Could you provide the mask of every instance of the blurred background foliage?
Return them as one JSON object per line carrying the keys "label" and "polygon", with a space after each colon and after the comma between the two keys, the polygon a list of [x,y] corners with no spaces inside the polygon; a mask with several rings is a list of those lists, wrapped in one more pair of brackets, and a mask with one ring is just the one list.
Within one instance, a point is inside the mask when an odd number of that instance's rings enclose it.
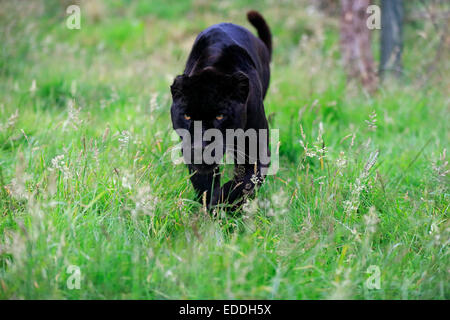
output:
{"label": "blurred background foliage", "polygon": [[[448,162],[445,157],[449,139],[449,2],[437,0],[405,0],[403,75],[400,79],[385,79],[371,95],[357,82],[347,78],[342,61],[340,42],[340,2],[303,0],[144,0],[28,1],[0,0],[0,298],[307,298],[449,298]],[[245,18],[248,9],[259,10],[267,20],[274,37],[271,85],[264,104],[272,127],[280,130],[280,171],[266,181],[248,210],[238,217],[222,216],[218,219],[207,218],[194,200],[186,168],[171,163],[170,83],[181,72],[195,38],[202,29],[219,22],[234,22],[254,31]],[[368,291],[364,286],[367,267],[373,264],[382,269],[382,290]],[[83,273],[82,290],[67,290],[67,265],[79,265]],[[81,7],[81,30],[68,30],[66,8],[73,3]],[[371,44],[376,65],[380,61],[379,31],[373,30]]]}

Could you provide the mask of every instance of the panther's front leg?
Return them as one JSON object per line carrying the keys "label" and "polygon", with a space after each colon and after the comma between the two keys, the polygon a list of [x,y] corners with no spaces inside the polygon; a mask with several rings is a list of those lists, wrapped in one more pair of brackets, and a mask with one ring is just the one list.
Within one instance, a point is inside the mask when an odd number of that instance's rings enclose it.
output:
{"label": "panther's front leg", "polygon": [[264,178],[261,174],[261,166],[258,162],[257,164],[236,164],[235,166],[233,179],[226,183],[220,190],[219,198],[217,203],[227,203],[232,204],[233,208],[235,209],[242,205],[245,201],[247,197],[253,193],[255,186],[261,184]]}
{"label": "panther's front leg", "polygon": [[197,171],[190,164],[188,167],[191,175],[190,179],[193,185],[199,199],[203,204],[202,199],[204,193],[206,192],[206,204],[208,209],[212,206],[216,204],[219,197],[220,187],[220,174],[218,166],[212,172],[208,173],[202,174]]}

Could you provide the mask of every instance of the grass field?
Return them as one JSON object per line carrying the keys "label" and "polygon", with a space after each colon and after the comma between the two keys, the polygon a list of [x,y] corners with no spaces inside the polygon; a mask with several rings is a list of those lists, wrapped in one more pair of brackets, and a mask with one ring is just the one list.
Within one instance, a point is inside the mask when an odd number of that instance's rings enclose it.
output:
{"label": "grass field", "polygon": [[[450,299],[449,219],[449,185],[446,152],[449,146],[449,50],[442,52],[433,72],[426,74],[440,42],[433,24],[426,20],[405,24],[404,77],[399,81],[387,80],[375,95],[369,96],[354,83],[347,83],[340,61],[338,17],[329,17],[311,8],[306,1],[187,1],[81,1],[81,30],[66,29],[66,1],[1,1],[0,14],[0,299],[335,299]],[[240,215],[207,216],[195,200],[186,167],[171,163],[172,133],[169,109],[171,102],[169,87],[175,75],[180,74],[196,34],[206,27],[224,20],[240,24],[255,32],[245,19],[246,9],[260,9],[273,31],[274,43],[271,86],[264,104],[273,129],[280,129],[279,172],[269,177]],[[73,273],[68,266],[78,266],[81,275],[80,288],[70,289]],[[374,31],[374,54],[377,59],[379,31]],[[379,286],[370,286],[379,274]]]}

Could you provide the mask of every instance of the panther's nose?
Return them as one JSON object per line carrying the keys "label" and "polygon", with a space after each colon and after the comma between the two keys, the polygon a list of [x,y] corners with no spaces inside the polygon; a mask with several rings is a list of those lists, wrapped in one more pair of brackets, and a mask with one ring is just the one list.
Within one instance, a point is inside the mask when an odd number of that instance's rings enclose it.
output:
{"label": "panther's nose", "polygon": [[197,138],[196,140],[195,138],[191,147],[191,151],[193,156],[194,162],[195,164],[199,164],[202,163],[202,158],[204,147],[204,143],[203,139],[201,139]]}
{"label": "panther's nose", "polygon": [[201,146],[198,147],[194,146],[192,148],[192,152],[197,153],[202,153],[204,150],[205,149]]}
{"label": "panther's nose", "polygon": [[203,152],[204,150],[202,146],[192,146],[191,153],[191,154],[193,161],[194,164],[199,164],[203,163]]}
{"label": "panther's nose", "polygon": [[206,146],[207,146],[209,142],[202,139],[195,139],[192,145],[192,148],[196,150],[204,150]]}

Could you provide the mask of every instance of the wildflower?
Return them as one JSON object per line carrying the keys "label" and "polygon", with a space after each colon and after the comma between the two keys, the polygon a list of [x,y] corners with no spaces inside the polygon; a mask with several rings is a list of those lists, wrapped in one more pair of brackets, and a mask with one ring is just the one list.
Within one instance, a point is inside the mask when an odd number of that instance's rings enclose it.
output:
{"label": "wildflower", "polygon": [[176,278],[172,271],[170,269],[166,271],[164,275],[165,278],[168,278],[172,280],[175,280]]}
{"label": "wildflower", "polygon": [[256,174],[253,174],[251,178],[250,179],[250,180],[254,185],[258,185],[260,182],[260,180]]}
{"label": "wildflower", "polygon": [[122,152],[123,151],[128,148],[129,143],[130,139],[130,132],[126,130],[123,130],[120,134],[119,139],[118,137],[119,144],[119,148]]}
{"label": "wildflower", "polygon": [[106,127],[105,131],[104,131],[102,139],[102,143],[105,143],[107,138],[108,138],[108,137],[110,130],[109,126],[107,127]]}
{"label": "wildflower", "polygon": [[133,175],[128,173],[124,173],[124,175],[122,177],[122,187],[123,187],[130,190],[132,189],[132,185],[133,183],[134,177]]}
{"label": "wildflower", "polygon": [[374,166],[376,162],[378,157],[379,152],[378,150],[371,153],[368,160],[365,165],[363,170],[358,178],[356,178],[355,183],[351,185],[351,194],[348,200],[344,201],[344,209],[347,215],[357,211],[359,207],[360,201],[360,196],[361,192],[365,189],[364,183],[367,178],[369,174],[370,169]]}
{"label": "wildflower", "polygon": [[339,157],[336,161],[336,165],[339,170],[340,170],[344,169],[347,165],[347,159],[346,159],[344,151],[341,151],[339,155]]}
{"label": "wildflower", "polygon": [[0,122],[0,131],[4,131],[12,128],[15,127],[16,124],[19,117],[19,112],[17,108],[16,111],[12,114],[10,116],[4,125],[3,126]]}
{"label": "wildflower", "polygon": [[302,140],[299,140],[300,145],[303,147],[305,154],[306,157],[308,157],[312,158],[317,157],[318,159],[321,163],[321,167],[323,167],[323,159],[324,159],[326,155],[327,149],[324,144],[323,139],[323,134],[324,130],[322,121],[321,123],[320,121],[319,126],[318,135],[315,141],[312,145],[312,147],[309,147],[307,141],[305,144],[304,140],[306,140],[306,136],[303,130],[302,126],[300,126],[301,132]]}
{"label": "wildflower", "polygon": [[250,216],[255,215],[258,209],[258,200],[254,199],[255,200],[247,200],[243,206],[243,210],[246,215],[246,216]]}
{"label": "wildflower", "polygon": [[51,166],[48,171],[58,171],[62,173],[65,180],[69,179],[73,176],[64,160],[64,155],[62,154],[63,155],[58,155],[54,157],[51,161]]}
{"label": "wildflower", "polygon": [[371,168],[374,166],[377,160],[379,153],[378,149],[377,151],[371,153],[367,162],[364,167],[364,171],[363,172],[365,176],[366,177]]}
{"label": "wildflower", "polygon": [[365,121],[367,124],[370,131],[376,131],[377,125],[376,126],[377,119],[377,115],[375,111],[373,111],[372,114],[369,115],[369,120],[365,120]]}
{"label": "wildflower", "polygon": [[142,214],[151,216],[154,215],[155,210],[158,202],[158,198],[152,194],[150,186],[145,186],[138,189],[137,194],[133,198],[136,207],[132,210],[132,214],[136,215],[137,214]]}
{"label": "wildflower", "polygon": [[442,153],[439,157],[439,160],[433,161],[432,162],[432,168],[436,175],[436,176],[441,177],[445,177],[450,171],[448,168],[447,170],[448,162],[446,159],[446,149],[444,149]]}
{"label": "wildflower", "polygon": [[79,117],[81,108],[75,108],[75,101],[71,98],[68,102],[68,117],[63,126],[64,128],[68,125],[72,126],[74,130],[78,130],[78,128],[82,123],[82,119],[81,121]]}

